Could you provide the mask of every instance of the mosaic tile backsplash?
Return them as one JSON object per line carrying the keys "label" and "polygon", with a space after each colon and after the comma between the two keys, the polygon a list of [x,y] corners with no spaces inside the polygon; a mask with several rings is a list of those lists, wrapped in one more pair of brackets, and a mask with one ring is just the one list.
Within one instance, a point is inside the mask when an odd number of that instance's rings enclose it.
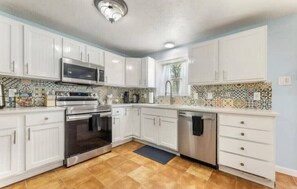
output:
{"label": "mosaic tile backsplash", "polygon": [[[236,84],[204,86],[191,86],[191,96],[174,97],[174,104],[198,106],[230,108],[247,109],[272,110],[272,83],[259,82],[258,83]],[[148,92],[155,91],[154,89],[141,89],[125,88],[101,86],[88,86],[76,85],[58,84],[52,81],[36,80],[0,76],[0,84],[3,84],[5,88],[6,102],[6,107],[13,107],[14,103],[12,99],[8,97],[8,89],[17,89],[17,95],[21,96],[23,94],[32,94],[33,102],[33,106],[44,106],[45,95],[47,91],[63,91],[94,92],[98,94],[101,102],[106,102],[107,94],[113,94],[113,103],[123,103],[123,93],[128,90],[132,99],[132,94],[138,94],[141,96],[140,100],[144,103],[148,102],[148,98],[144,98],[145,94],[148,96]],[[169,104],[169,97],[159,97],[154,100],[159,104]],[[260,92],[261,96],[260,100],[257,101],[253,100],[254,92]],[[207,99],[207,95],[210,91],[213,95],[213,99]],[[194,94],[198,93],[198,99],[194,99]]]}
{"label": "mosaic tile backsplash", "polygon": [[[259,82],[257,83],[235,84],[222,85],[200,86],[191,86],[191,96],[178,97],[174,97],[174,104],[198,106],[215,107],[228,108],[251,109],[268,110],[272,110],[272,83]],[[170,99],[167,97],[156,97],[156,103],[161,104],[168,104]],[[260,100],[254,100],[254,92],[260,92],[261,96]],[[213,97],[212,99],[207,99],[207,93],[212,93]],[[198,99],[194,99],[194,94],[198,92]]]}

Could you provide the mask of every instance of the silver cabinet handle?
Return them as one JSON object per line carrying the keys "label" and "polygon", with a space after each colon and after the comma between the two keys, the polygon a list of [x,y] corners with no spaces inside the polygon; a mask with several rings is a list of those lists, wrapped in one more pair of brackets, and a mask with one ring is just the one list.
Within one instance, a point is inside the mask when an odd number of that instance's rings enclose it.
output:
{"label": "silver cabinet handle", "polygon": [[156,118],[152,119],[154,120],[154,126],[156,123]]}
{"label": "silver cabinet handle", "polygon": [[27,64],[25,66],[25,73],[28,74],[29,74],[29,63],[27,61]]}
{"label": "silver cabinet handle", "polygon": [[11,68],[12,66],[11,70],[14,74],[15,70],[15,61],[13,60],[11,64]]}
{"label": "silver cabinet handle", "polygon": [[161,126],[161,118],[159,118],[159,126]]}
{"label": "silver cabinet handle", "polygon": [[83,52],[81,52],[81,61],[83,57]]}
{"label": "silver cabinet handle", "polygon": [[90,62],[89,53],[88,55],[88,62]]}
{"label": "silver cabinet handle", "polygon": [[16,131],[15,129],[14,134],[13,144],[16,144]]}
{"label": "silver cabinet handle", "polygon": [[31,136],[30,128],[28,128],[28,140],[29,142],[31,137],[30,134]]}
{"label": "silver cabinet handle", "polygon": [[125,116],[127,116],[127,107],[125,110]]}
{"label": "silver cabinet handle", "polygon": [[115,118],[113,118],[113,124],[115,124]]}
{"label": "silver cabinet handle", "polygon": [[219,78],[219,76],[218,71],[215,71],[215,80],[218,80]]}
{"label": "silver cabinet handle", "polygon": [[140,114],[140,109],[138,109],[138,117]]}

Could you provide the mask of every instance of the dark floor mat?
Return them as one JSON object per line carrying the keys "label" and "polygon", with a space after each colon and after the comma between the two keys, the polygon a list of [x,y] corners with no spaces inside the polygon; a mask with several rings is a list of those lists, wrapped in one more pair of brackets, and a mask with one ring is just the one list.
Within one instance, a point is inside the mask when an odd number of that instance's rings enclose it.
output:
{"label": "dark floor mat", "polygon": [[176,155],[159,149],[149,146],[146,145],[134,151],[136,153],[143,156],[153,160],[162,164],[165,164],[175,157]]}

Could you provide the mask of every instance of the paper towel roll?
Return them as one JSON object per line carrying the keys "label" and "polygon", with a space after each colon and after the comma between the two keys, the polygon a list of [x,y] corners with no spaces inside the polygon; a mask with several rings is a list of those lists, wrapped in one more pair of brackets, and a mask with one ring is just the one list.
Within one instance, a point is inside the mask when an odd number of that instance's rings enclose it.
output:
{"label": "paper towel roll", "polygon": [[153,92],[149,92],[149,103],[152,104],[154,103],[154,93]]}

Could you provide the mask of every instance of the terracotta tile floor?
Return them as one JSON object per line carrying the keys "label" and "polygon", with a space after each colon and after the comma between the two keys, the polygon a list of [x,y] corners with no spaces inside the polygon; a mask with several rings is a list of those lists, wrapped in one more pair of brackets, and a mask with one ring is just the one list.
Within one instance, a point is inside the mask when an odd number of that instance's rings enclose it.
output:
{"label": "terracotta tile floor", "polygon": [[[198,164],[178,157],[176,157],[165,166],[132,152],[143,145],[134,141],[121,146],[114,148],[112,152],[98,157],[88,161],[69,168],[62,167],[26,180],[7,187],[7,189],[84,189],[173,189],[268,189],[265,187],[245,180]],[[297,179],[283,174],[277,173],[277,178],[276,189],[297,189]]]}

